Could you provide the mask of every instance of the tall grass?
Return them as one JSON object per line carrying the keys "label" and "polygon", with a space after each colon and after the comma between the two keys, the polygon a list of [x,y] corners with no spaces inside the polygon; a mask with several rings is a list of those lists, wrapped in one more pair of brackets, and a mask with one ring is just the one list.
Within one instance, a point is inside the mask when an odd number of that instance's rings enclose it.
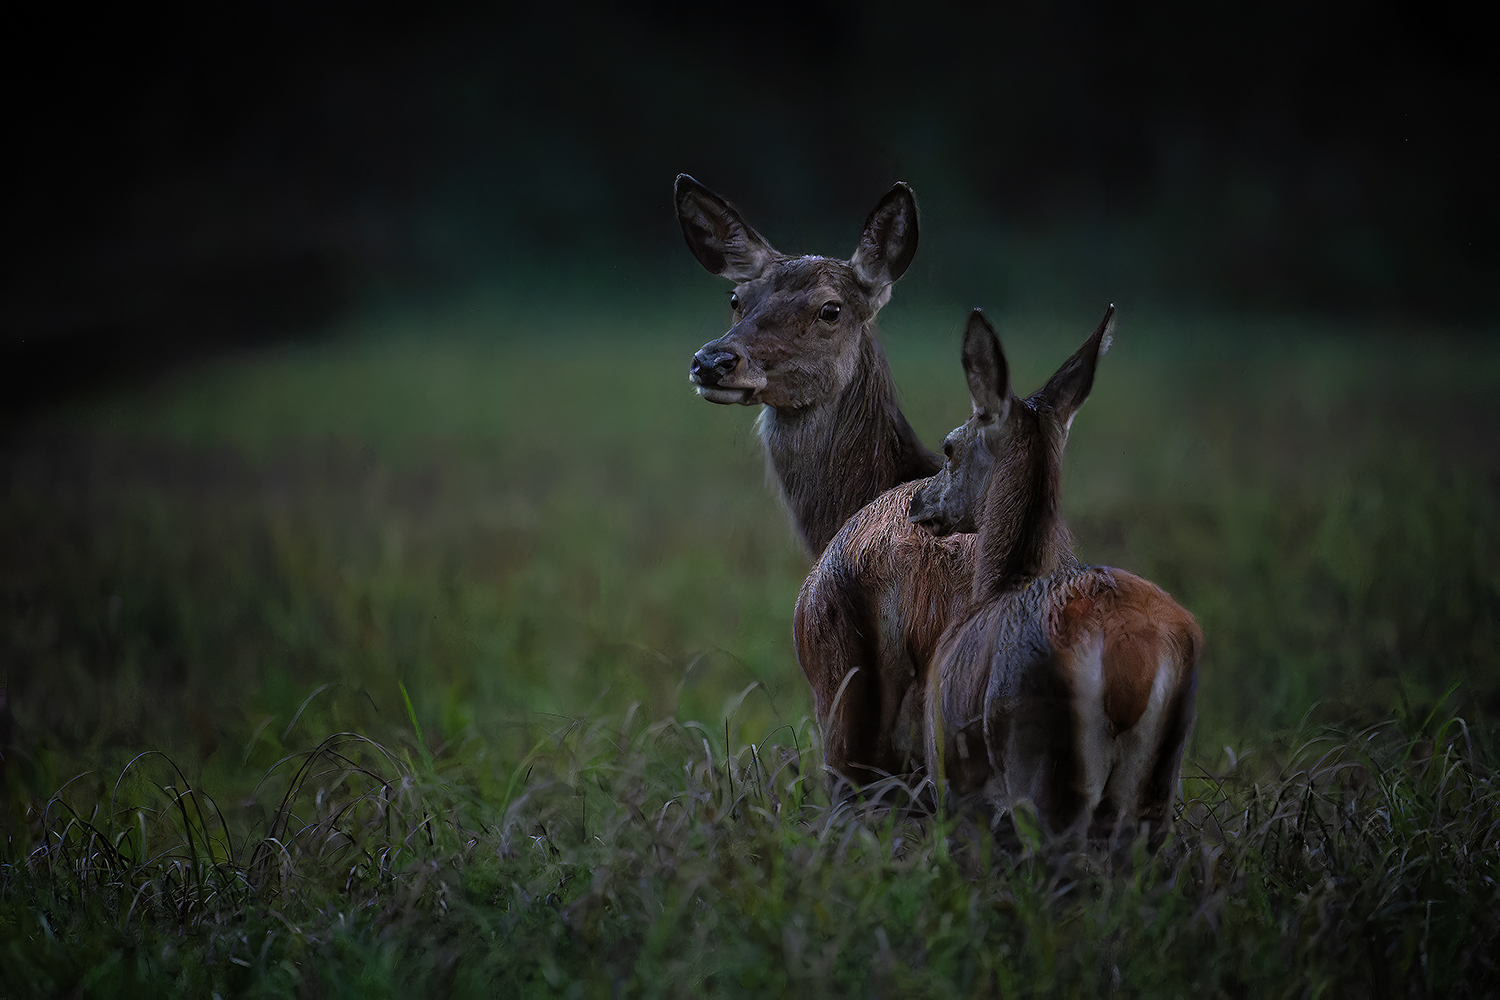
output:
{"label": "tall grass", "polygon": [[[1500,709],[1500,560],[1495,347],[1457,336],[1127,317],[1070,441],[1063,498],[1083,559],[1128,567],[1161,583],[1199,617],[1209,638],[1181,815],[1161,855],[1075,851],[1034,841],[1024,812],[987,834],[985,817],[846,803],[824,788],[806,689],[790,649],[790,609],[807,565],[765,484],[747,410],[704,405],[683,380],[687,357],[722,321],[713,304],[699,312],[602,309],[594,319],[483,301],[445,311],[365,319],[328,340],[235,358],[55,409],[7,432],[0,472],[0,646],[5,842],[0,871],[0,993],[726,995],[1306,993],[1432,994],[1494,991],[1497,827],[1492,720]],[[886,342],[918,434],[932,442],[964,416],[956,330],[965,310],[903,309],[888,310]],[[1019,388],[1037,385],[1092,324],[1000,316]]]}
{"label": "tall grass", "polygon": [[141,760],[108,788],[71,787],[32,807],[24,830],[29,845],[0,870],[0,915],[11,939],[2,964],[10,988],[47,996],[75,986],[92,995],[350,992],[361,994],[730,996],[796,993],[951,995],[1376,994],[1445,996],[1500,988],[1493,947],[1500,925],[1496,840],[1500,810],[1491,746],[1456,718],[1405,735],[1385,727],[1329,731],[1234,758],[1225,771],[1189,773],[1174,836],[1156,857],[1043,843],[1034,814],[1003,817],[996,837],[975,817],[941,820],[915,810],[830,799],[817,775],[815,736],[806,726],[742,747],[695,723],[655,722],[638,713],[565,725],[546,735],[506,774],[476,752],[431,761],[342,734],[278,765],[233,818],[168,764],[149,777]]}

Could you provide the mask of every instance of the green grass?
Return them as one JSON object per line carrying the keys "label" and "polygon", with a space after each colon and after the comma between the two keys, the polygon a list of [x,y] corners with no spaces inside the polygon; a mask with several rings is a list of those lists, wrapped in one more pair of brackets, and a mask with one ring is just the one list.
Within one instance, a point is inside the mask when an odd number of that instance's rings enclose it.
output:
{"label": "green grass", "polygon": [[1068,854],[1040,842],[1023,813],[996,838],[964,819],[943,822],[887,808],[830,803],[816,776],[817,753],[806,725],[759,744],[727,745],[699,723],[646,722],[641,713],[560,728],[504,769],[480,750],[428,759],[339,735],[271,770],[263,787],[239,808],[261,807],[253,819],[227,812],[167,763],[142,760],[109,787],[87,782],[31,809],[32,846],[2,872],[8,988],[44,996],[79,987],[88,995],[554,995],[749,996],[769,994],[1086,995],[1381,993],[1451,996],[1456,988],[1494,989],[1500,865],[1492,845],[1500,813],[1489,748],[1456,722],[1405,736],[1379,730],[1328,732],[1268,761],[1187,779],[1184,812],[1166,849],[1149,859],[1140,844],[1119,864],[1102,850]]}
{"label": "green grass", "polygon": [[[1208,637],[1181,821],[1158,858],[1059,853],[1006,819],[997,838],[978,834],[972,820],[829,802],[790,637],[791,606],[808,565],[766,485],[748,410],[705,405],[685,384],[686,359],[723,321],[709,293],[670,308],[490,299],[364,318],[324,341],[264,350],[53,409],[8,435],[0,474],[0,672],[7,690],[0,900],[0,995],[756,995],[1273,994],[1494,992],[1499,847],[1493,722],[1500,713],[1499,347],[1453,334],[1126,315],[1069,445],[1063,500],[1083,559],[1127,567],[1161,583],[1198,616]],[[885,314],[885,340],[914,425],[928,443],[962,420],[967,403],[956,353],[964,308],[905,308],[899,299]],[[999,316],[1018,389],[1038,386],[1098,317]]]}

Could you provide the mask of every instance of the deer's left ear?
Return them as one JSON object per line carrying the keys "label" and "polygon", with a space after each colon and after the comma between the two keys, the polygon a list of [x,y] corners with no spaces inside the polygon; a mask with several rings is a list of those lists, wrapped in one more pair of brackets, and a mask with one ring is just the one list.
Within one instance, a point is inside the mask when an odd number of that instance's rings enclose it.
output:
{"label": "deer's left ear", "polygon": [[1115,310],[1111,303],[1097,328],[1078,350],[1057,371],[1037,395],[1037,402],[1067,429],[1091,390],[1098,358],[1108,350],[1112,342]]}
{"label": "deer's left ear", "polygon": [[910,187],[905,182],[897,182],[871,212],[850,263],[863,282],[874,288],[888,285],[902,276],[908,268],[916,252],[918,240],[918,228],[916,203]]}
{"label": "deer's left ear", "polygon": [[1003,421],[1008,415],[1011,394],[1008,375],[1008,365],[993,327],[979,309],[974,309],[970,315],[964,337],[962,361],[971,394],[974,415],[984,417],[995,417]]}

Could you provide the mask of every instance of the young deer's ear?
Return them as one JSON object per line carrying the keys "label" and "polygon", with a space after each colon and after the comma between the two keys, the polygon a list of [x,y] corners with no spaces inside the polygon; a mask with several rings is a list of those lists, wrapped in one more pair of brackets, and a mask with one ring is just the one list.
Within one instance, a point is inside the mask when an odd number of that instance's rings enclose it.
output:
{"label": "young deer's ear", "polygon": [[1114,307],[1111,303],[1097,328],[1078,350],[1057,371],[1037,395],[1040,408],[1047,410],[1067,429],[1091,390],[1097,361],[1111,346],[1114,328]]}
{"label": "young deer's ear", "polygon": [[979,308],[970,313],[963,344],[962,363],[970,389],[974,415],[985,417],[993,416],[1003,421],[1008,415],[1011,394],[1009,384],[1008,365],[994,330]]}
{"label": "young deer's ear", "polygon": [[732,281],[740,282],[759,276],[777,254],[773,247],[757,232],[725,201],[687,174],[678,174],[675,185],[675,197],[679,219],[685,239],[693,255],[710,273],[722,275]]}
{"label": "young deer's ear", "polygon": [[863,283],[876,289],[890,284],[902,276],[908,268],[916,252],[918,241],[918,226],[916,202],[909,186],[904,182],[897,182],[871,212],[850,263]]}

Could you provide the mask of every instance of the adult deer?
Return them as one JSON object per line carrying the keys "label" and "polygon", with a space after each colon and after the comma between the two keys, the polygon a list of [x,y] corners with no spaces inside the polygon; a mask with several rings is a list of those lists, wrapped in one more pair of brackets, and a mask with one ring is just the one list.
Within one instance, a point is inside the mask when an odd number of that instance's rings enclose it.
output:
{"label": "adult deer", "polygon": [[715,403],[763,404],[758,424],[770,478],[775,479],[796,529],[819,562],[799,595],[794,628],[798,660],[811,685],[828,767],[858,783],[907,770],[921,757],[922,685],[913,683],[951,616],[950,605],[966,591],[973,542],[965,536],[937,540],[906,523],[912,482],[937,472],[941,461],[921,445],[899,407],[889,364],[874,332],[874,320],[916,252],[918,231],[915,200],[908,185],[896,183],[869,215],[854,253],[848,260],[780,254],[725,201],[685,174],[675,184],[679,219],[689,248],[705,268],[734,282],[731,329],[695,353],[689,375],[702,397]]}
{"label": "adult deer", "polygon": [[1122,570],[1080,565],[1072,555],[1058,506],[1061,459],[1071,422],[1092,387],[1097,359],[1108,347],[1113,328],[1113,306],[1095,331],[1036,394],[1022,400],[1011,392],[1006,360],[993,330],[979,310],[971,315],[964,338],[963,365],[972,396],[972,416],[944,440],[944,469],[912,495],[910,520],[935,535],[978,532],[969,611],[944,636],[926,675],[928,766],[960,794],[978,792],[998,811],[1030,798],[1047,828],[1058,835],[1114,836],[1147,822],[1154,843],[1159,843],[1171,812],[1179,764],[1194,721],[1197,666],[1203,635],[1192,616],[1155,585]]}

